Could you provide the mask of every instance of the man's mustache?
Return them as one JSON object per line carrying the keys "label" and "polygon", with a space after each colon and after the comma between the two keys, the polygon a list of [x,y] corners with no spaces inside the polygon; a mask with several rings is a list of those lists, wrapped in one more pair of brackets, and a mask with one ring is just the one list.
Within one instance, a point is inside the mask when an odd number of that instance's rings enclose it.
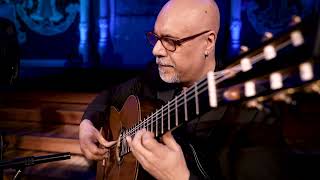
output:
{"label": "man's mustache", "polygon": [[158,65],[165,66],[169,66],[176,67],[174,65],[164,61],[165,60],[159,59],[161,58],[156,58],[156,62]]}

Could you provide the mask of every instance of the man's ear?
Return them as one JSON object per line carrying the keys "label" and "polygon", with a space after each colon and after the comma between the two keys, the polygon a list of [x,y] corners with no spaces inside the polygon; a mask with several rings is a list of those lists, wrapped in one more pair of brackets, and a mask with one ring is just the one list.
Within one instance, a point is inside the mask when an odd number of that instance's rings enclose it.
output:
{"label": "man's ear", "polygon": [[211,52],[213,52],[215,47],[216,40],[216,36],[217,37],[215,32],[214,31],[210,31],[210,33],[208,37],[207,38],[207,44],[206,51]]}

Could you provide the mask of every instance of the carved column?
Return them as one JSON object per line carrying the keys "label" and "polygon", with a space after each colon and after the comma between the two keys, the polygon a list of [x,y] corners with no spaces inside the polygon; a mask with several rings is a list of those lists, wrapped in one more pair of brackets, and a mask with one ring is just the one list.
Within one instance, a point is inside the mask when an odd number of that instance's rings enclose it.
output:
{"label": "carved column", "polygon": [[98,25],[99,23],[99,35],[98,48],[100,59],[100,64],[104,65],[108,62],[107,58],[106,53],[107,55],[108,39],[108,34],[109,30],[108,21],[107,16],[108,18],[108,0],[100,0],[99,3],[99,8],[100,6]]}
{"label": "carved column", "polygon": [[84,66],[88,66],[90,64],[89,51],[89,28],[89,9],[90,1],[88,0],[80,0],[80,19],[79,28],[80,36],[79,49],[79,53],[82,57],[82,63]]}
{"label": "carved column", "polygon": [[232,0],[231,3],[231,16],[230,23],[231,41],[231,54],[237,53],[239,52],[240,44],[241,26],[242,28],[241,15],[241,0]]}

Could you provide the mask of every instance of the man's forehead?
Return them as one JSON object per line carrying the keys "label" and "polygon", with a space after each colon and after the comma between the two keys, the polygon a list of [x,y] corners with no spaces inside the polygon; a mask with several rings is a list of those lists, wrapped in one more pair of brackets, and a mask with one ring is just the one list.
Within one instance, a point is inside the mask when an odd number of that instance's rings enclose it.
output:
{"label": "man's forehead", "polygon": [[192,26],[190,22],[188,22],[188,18],[190,17],[182,17],[181,14],[169,13],[167,14],[160,14],[157,19],[154,26],[154,32],[159,35],[164,36],[174,37],[178,38],[184,35],[187,35],[191,33],[192,31]]}
{"label": "man's forehead", "polygon": [[205,29],[211,29],[218,33],[220,21],[219,23],[219,10],[216,4],[213,0],[170,0],[161,10],[157,18],[156,23],[154,27],[154,32],[160,35],[169,35],[179,37],[181,37],[202,31]]}

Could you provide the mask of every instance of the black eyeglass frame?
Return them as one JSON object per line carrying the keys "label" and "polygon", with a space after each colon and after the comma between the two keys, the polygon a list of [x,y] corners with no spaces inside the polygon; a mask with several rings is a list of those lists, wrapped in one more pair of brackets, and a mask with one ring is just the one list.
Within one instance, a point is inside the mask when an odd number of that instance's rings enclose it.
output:
{"label": "black eyeglass frame", "polygon": [[[151,31],[146,33],[146,36],[149,43],[153,46],[155,46],[155,45],[159,39],[164,48],[168,50],[169,51],[174,52],[176,50],[176,46],[181,46],[183,43],[191,40],[206,33],[210,31],[211,30],[207,30],[205,31],[204,31],[200,33],[183,38],[179,39],[175,39],[168,37],[161,37],[156,34],[155,33]],[[167,48],[162,41],[163,39],[167,39],[173,42],[174,48],[173,50]],[[149,35],[154,35],[152,36],[156,37],[157,41],[155,41],[155,44],[152,43],[149,38]]]}

